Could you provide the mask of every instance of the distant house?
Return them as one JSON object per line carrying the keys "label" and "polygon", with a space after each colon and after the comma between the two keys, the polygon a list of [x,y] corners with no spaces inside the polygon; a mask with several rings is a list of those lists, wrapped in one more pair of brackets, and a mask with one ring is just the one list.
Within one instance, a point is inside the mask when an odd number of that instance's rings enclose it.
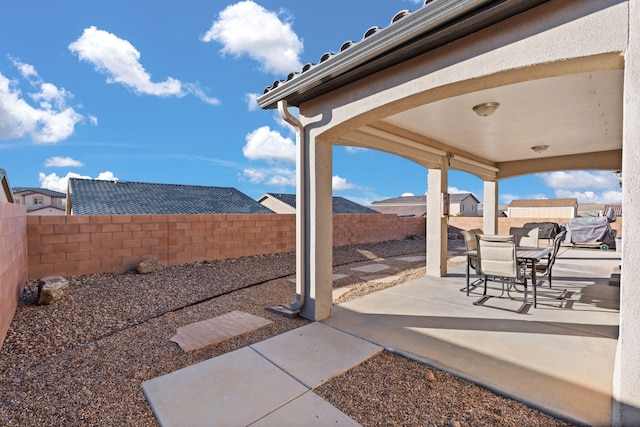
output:
{"label": "distant house", "polygon": [[4,169],[0,169],[0,202],[14,203],[14,199],[11,187],[10,187],[7,175]]}
{"label": "distant house", "polygon": [[479,200],[471,193],[452,193],[449,197],[449,214],[452,216],[479,216]]}
{"label": "distant house", "polygon": [[577,198],[564,198],[562,199],[542,199],[514,200],[509,204],[508,211],[509,218],[573,218],[577,216],[578,208]]}
{"label": "distant house", "polygon": [[72,215],[82,215],[153,214],[274,214],[271,210],[234,188],[170,184],[165,184],[119,181],[94,180],[69,178],[67,214]]}
{"label": "distant house", "polygon": [[[508,204],[498,204],[497,212],[497,216],[500,217],[507,217],[508,208]],[[484,212],[484,206],[482,203],[478,205],[478,216],[483,216]]]}
{"label": "distant house", "polygon": [[[393,213],[399,216],[406,217],[425,217],[427,210],[426,195],[424,196],[405,196],[376,201],[371,203],[370,207],[375,210],[382,213]],[[462,216],[479,216],[479,200],[471,193],[452,193],[449,197],[449,214],[453,216],[459,215]]]}
{"label": "distant house", "polygon": [[14,187],[13,192],[15,203],[27,206],[27,215],[49,216],[54,215],[65,215],[66,199],[66,194],[61,192],[42,188],[26,187]]}
{"label": "distant house", "polygon": [[401,217],[426,217],[427,208],[426,195],[422,196],[405,196],[386,199],[372,202],[369,207],[383,214],[395,214]]}
{"label": "distant house", "polygon": [[585,203],[579,203],[578,206],[577,216],[604,216],[610,207],[616,215],[616,217],[622,217],[622,203],[605,204]]}
{"label": "distant house", "polygon": [[[261,204],[279,214],[296,214],[296,194],[266,193],[257,200]],[[367,214],[378,214],[379,212],[339,196],[334,196],[332,200],[333,206],[333,213]]]}

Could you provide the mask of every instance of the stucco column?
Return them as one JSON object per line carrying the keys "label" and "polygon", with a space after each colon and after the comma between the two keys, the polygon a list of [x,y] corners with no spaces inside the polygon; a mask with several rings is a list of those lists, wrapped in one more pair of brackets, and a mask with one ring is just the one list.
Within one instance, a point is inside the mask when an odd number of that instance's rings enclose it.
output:
{"label": "stucco column", "polygon": [[640,290],[635,269],[640,263],[640,226],[640,174],[636,169],[640,161],[640,107],[638,103],[640,96],[640,29],[636,23],[640,21],[640,0],[629,0],[629,37],[627,50],[625,54],[623,114],[623,157],[622,162],[624,219],[622,229],[623,247],[620,292],[620,328],[614,372],[613,393],[614,401],[612,419],[613,425],[622,426],[640,425]]}
{"label": "stucco column", "polygon": [[302,181],[305,185],[298,189],[305,214],[296,226],[304,229],[303,237],[297,232],[297,251],[303,250],[304,260],[298,252],[298,263],[305,263],[297,268],[298,272],[304,271],[302,276],[298,275],[297,280],[303,280],[304,291],[303,304],[300,312],[301,316],[311,320],[322,320],[331,316],[332,304],[332,243],[333,239],[332,212],[332,147],[329,143],[318,141],[311,135],[306,135],[306,155],[305,164],[301,171],[306,175]]}
{"label": "stucco column", "polygon": [[448,190],[448,165],[446,159],[444,159],[442,169],[428,169],[428,176],[427,207],[427,216],[426,220],[427,228],[426,233],[427,241],[426,248],[427,252],[426,256],[427,260],[427,276],[444,277],[447,273],[447,265],[446,267],[447,256],[448,218],[443,215],[443,205],[442,200],[443,194],[447,194]]}
{"label": "stucco column", "polygon": [[486,234],[498,234],[498,186],[499,188],[498,181],[484,181],[484,191],[483,214],[483,232]]}

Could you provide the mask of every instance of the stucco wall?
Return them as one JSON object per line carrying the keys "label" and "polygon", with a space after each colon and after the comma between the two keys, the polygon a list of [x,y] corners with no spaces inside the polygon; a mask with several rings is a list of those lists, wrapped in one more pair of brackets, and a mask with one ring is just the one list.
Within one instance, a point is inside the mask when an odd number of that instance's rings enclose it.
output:
{"label": "stucco wall", "polygon": [[[200,261],[295,251],[295,215],[272,215],[134,215],[56,216],[28,217],[28,278],[35,279],[50,275],[70,276],[103,272],[121,272],[131,269],[140,261],[153,256],[168,266]],[[389,240],[403,239],[410,235],[425,235],[425,218],[399,218],[395,215],[349,214],[335,214],[333,222],[333,246]]]}
{"label": "stucco wall", "polygon": [[19,296],[24,288],[27,278],[27,227],[26,207],[19,205],[0,202],[0,347],[1,347],[14,314],[18,303]]}

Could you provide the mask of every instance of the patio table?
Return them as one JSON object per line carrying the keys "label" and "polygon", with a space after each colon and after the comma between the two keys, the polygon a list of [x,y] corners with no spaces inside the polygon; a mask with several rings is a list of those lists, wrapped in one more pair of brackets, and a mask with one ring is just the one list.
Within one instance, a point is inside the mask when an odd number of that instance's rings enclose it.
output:
{"label": "patio table", "polygon": [[[536,290],[537,286],[536,269],[536,263],[546,256],[549,256],[553,249],[552,247],[517,247],[517,259],[521,261],[528,261],[531,265],[531,279],[533,291],[533,304],[534,308],[537,308],[537,295]],[[466,272],[466,288],[467,296],[469,296],[470,270],[470,261],[471,257],[477,256],[477,250],[465,251],[467,259]],[[526,304],[528,300],[528,289],[525,289],[524,302]]]}

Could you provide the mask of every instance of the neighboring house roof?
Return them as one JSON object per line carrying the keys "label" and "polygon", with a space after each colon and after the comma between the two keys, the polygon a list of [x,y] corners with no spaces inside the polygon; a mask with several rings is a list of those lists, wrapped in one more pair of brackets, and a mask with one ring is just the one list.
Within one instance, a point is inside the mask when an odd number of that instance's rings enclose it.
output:
{"label": "neighboring house roof", "polygon": [[[498,204],[497,210],[497,214],[500,216],[506,216],[506,212],[508,211],[508,205],[504,204]],[[478,214],[479,216],[483,216],[484,208],[484,204],[479,204],[478,207]]]}
{"label": "neighboring house roof", "polygon": [[15,202],[10,184],[9,185],[8,177],[4,169],[0,168],[0,189],[4,195],[3,199],[6,199],[10,204]]}
{"label": "neighboring house roof", "polygon": [[110,214],[272,214],[272,211],[236,189],[228,187],[215,187],[118,181],[93,180],[72,178],[69,181],[70,205],[67,209],[70,213],[79,215]]}
{"label": "neighboring house roof", "polygon": [[479,203],[479,201],[475,196],[473,193],[450,193],[449,198],[450,203],[460,203],[468,198],[472,198],[477,203]]}
{"label": "neighboring house roof", "polygon": [[[339,196],[334,196],[332,200],[333,213],[371,214],[378,214],[379,212]],[[257,202],[261,202],[270,197],[275,199],[292,208],[295,209],[296,205],[296,194],[272,193],[267,193],[259,198]]]}
{"label": "neighboring house roof", "polygon": [[577,207],[577,198],[562,198],[560,199],[534,199],[518,200],[514,200],[509,204],[508,208],[534,208],[538,207],[542,208],[555,207]]}
{"label": "neighboring house roof", "polygon": [[14,194],[21,193],[25,192],[29,194],[40,194],[49,196],[54,197],[65,198],[67,194],[60,192],[43,188],[29,187],[14,187],[13,190]]}
{"label": "neighboring house roof", "polygon": [[33,206],[27,207],[27,212],[29,213],[45,209],[55,209],[59,210],[63,212],[65,211],[65,208],[62,208],[57,206],[51,205],[46,206],[36,205],[38,206]]}
{"label": "neighboring house roof", "polygon": [[395,214],[402,217],[422,217],[426,216],[427,207],[426,196],[405,196],[401,197],[396,197],[372,202],[370,207],[381,213],[390,214]]}

